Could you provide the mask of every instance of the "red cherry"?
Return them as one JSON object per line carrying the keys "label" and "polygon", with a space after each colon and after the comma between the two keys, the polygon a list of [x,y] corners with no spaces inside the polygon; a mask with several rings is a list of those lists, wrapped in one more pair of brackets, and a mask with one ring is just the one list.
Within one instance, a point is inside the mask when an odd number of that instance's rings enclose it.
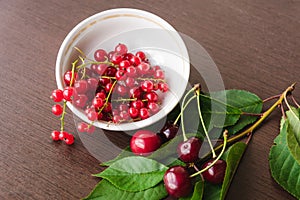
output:
{"label": "red cherry", "polygon": [[58,131],[52,131],[51,133],[51,137],[53,141],[57,141],[60,140],[59,137],[60,132]]}
{"label": "red cherry", "polygon": [[152,131],[146,130],[140,130],[136,132],[131,139],[130,143],[130,147],[133,153],[137,155],[146,156],[148,155],[159,148],[161,144],[160,138],[154,133]]}
{"label": "red cherry", "polygon": [[147,108],[141,108],[140,111],[139,115],[141,119],[146,119],[150,117],[150,114]]}
{"label": "red cherry", "polygon": [[[226,168],[227,166],[226,161],[220,159],[210,168],[202,173],[203,178],[207,181],[214,184],[219,184],[223,182],[225,176]],[[203,169],[210,165],[211,165],[214,160],[210,160],[203,164],[203,165],[201,169]]]}
{"label": "red cherry", "polygon": [[146,56],[144,52],[140,51],[138,51],[135,55],[141,59],[143,62],[146,58]]}
{"label": "red cherry", "polygon": [[195,137],[191,137],[186,141],[183,142],[178,145],[177,151],[179,158],[183,161],[187,163],[191,163],[196,161],[198,158],[199,152],[202,145],[202,141],[199,139]]}
{"label": "red cherry", "polygon": [[[67,86],[73,85],[75,81],[76,79],[77,81],[77,74],[75,71],[73,79],[72,78],[72,74],[73,74],[71,70],[70,70],[66,72],[65,71],[64,77],[64,81]],[[70,81],[72,80],[72,82]]]}
{"label": "red cherry", "polygon": [[59,89],[56,89],[52,91],[51,97],[54,102],[61,102],[63,99],[63,91]]}
{"label": "red cherry", "polygon": [[167,121],[167,122],[164,126],[159,132],[158,134],[162,139],[163,142],[166,142],[174,138],[176,135],[179,129],[179,127],[175,124],[170,121]]}
{"label": "red cherry", "polygon": [[107,52],[106,51],[102,49],[99,49],[95,51],[94,56],[95,60],[99,62],[101,62],[105,61],[107,56]]}
{"label": "red cherry", "polygon": [[187,171],[184,167],[180,166],[175,166],[170,168],[169,168],[164,175],[163,179],[165,186],[166,189],[169,195],[170,195],[177,198],[188,196],[191,192],[192,190],[192,186],[191,181],[189,177],[189,175]]}
{"label": "red cherry", "polygon": [[62,114],[63,113],[63,109],[61,105],[57,104],[55,104],[52,108],[52,112],[54,115],[58,115],[57,116]]}

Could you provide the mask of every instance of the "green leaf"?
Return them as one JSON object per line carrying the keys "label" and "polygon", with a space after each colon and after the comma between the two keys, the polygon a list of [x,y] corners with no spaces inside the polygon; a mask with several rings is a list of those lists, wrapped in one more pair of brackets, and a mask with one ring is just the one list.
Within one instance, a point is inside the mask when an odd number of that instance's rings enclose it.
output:
{"label": "green leaf", "polygon": [[288,125],[287,132],[287,145],[292,155],[299,164],[300,164],[300,147],[297,141],[294,133],[292,128],[289,126]]}
{"label": "green leaf", "polygon": [[202,180],[198,180],[200,181],[196,182],[195,187],[194,185],[194,190],[192,194],[190,196],[181,198],[178,200],[201,200],[203,195],[204,184]]}
{"label": "green leaf", "polygon": [[238,143],[233,144],[222,156],[221,158],[226,161],[227,165],[224,179],[223,184],[217,185],[205,182],[204,187],[204,199],[207,200],[221,200],[225,199],[228,189],[233,178],[240,161],[245,151],[247,145],[245,143],[241,142],[236,142]]}
{"label": "green leaf", "polygon": [[[263,104],[263,102],[258,96],[253,93],[243,90],[226,90],[213,94],[216,96],[221,95],[225,95],[221,93],[225,93],[226,97],[226,103],[231,106],[239,109],[243,112],[248,113],[261,113]],[[239,119],[235,125],[227,128],[226,129],[228,130],[229,134],[234,134],[236,133],[245,127],[245,126],[254,122],[257,120],[257,116],[241,115]]]}
{"label": "green leaf", "polygon": [[289,126],[294,130],[292,130],[299,145],[300,145],[300,124],[299,115],[300,109],[297,109],[293,107],[292,106],[291,110],[287,111],[286,113],[289,124]]}
{"label": "green leaf", "polygon": [[107,180],[119,189],[134,192],[145,190],[154,186],[158,184],[163,178],[164,173],[168,168],[164,165],[153,160],[143,157],[135,156],[130,157],[126,157],[116,161],[101,173],[94,175],[95,176],[100,177]]}
{"label": "green leaf", "polygon": [[154,187],[152,187],[146,190],[138,192],[130,192],[118,189],[108,181],[106,180],[101,180],[96,186],[93,190],[84,200],[114,200],[112,199],[121,200],[140,200],[144,199],[151,200],[159,200],[165,198],[167,195],[163,182],[160,183]]}
{"label": "green leaf", "polygon": [[282,119],[281,121],[280,134],[274,139],[274,144],[271,148],[269,156],[269,162],[272,176],[276,182],[284,188],[284,189],[297,198],[300,199],[300,165],[295,159],[289,150],[287,143],[287,134],[288,124],[286,120]]}

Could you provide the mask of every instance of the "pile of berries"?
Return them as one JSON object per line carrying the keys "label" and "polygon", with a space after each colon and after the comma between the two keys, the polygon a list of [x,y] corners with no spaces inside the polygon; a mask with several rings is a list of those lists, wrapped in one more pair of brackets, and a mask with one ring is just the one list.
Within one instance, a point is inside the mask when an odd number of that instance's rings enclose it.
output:
{"label": "pile of berries", "polygon": [[[165,172],[163,180],[167,191],[171,196],[178,198],[187,196],[191,193],[193,188],[191,179],[195,176],[200,174],[204,180],[213,184],[221,184],[224,179],[227,165],[225,160],[220,159],[223,152],[221,152],[219,156],[211,159],[202,164],[200,170],[197,168],[195,163],[199,160],[199,154],[203,141],[197,137],[193,137],[187,138],[183,130],[184,141],[178,144],[177,149],[177,154],[179,159],[184,162],[188,164],[187,167],[194,166],[196,171],[194,174],[190,175],[186,167],[180,166],[175,166],[171,167]],[[176,119],[174,123],[169,121],[165,125],[157,134],[149,130],[140,130],[135,133],[132,137],[130,142],[130,146],[131,150],[135,155],[142,156],[147,156],[149,155],[161,147],[162,144],[171,140],[177,135],[179,129]],[[224,140],[227,139],[227,133],[224,133]],[[224,150],[226,145],[224,143]]]}
{"label": "pile of berries", "polygon": [[[160,66],[151,64],[145,52],[139,51],[134,54],[128,51],[127,45],[119,43],[112,52],[108,52],[103,49],[97,49],[94,53],[94,59],[88,59],[81,50],[77,49],[81,55],[72,64],[72,68],[64,73],[63,78],[65,86],[63,90],[57,89],[52,92],[51,98],[56,102],[64,101],[64,106],[57,104],[52,107],[52,113],[61,117],[61,125],[63,122],[66,102],[70,102],[77,108],[83,111],[91,123],[80,122],[77,127],[78,131],[92,133],[95,129],[93,123],[98,120],[117,124],[127,122],[137,121],[146,119],[155,114],[160,110],[163,96],[162,94],[168,91],[169,87],[165,79],[165,73]],[[64,129],[61,126],[61,131]]]}

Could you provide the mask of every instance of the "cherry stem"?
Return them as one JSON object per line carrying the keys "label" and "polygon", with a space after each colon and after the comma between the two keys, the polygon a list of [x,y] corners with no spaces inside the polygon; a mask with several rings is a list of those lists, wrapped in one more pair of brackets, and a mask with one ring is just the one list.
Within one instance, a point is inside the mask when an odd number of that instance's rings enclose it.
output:
{"label": "cherry stem", "polygon": [[[181,105],[184,105],[183,110],[187,107],[187,103],[185,106],[184,103],[187,97],[190,93],[194,91],[195,87],[194,87],[188,91],[184,97],[184,98]],[[180,112],[173,124],[176,125],[180,118],[183,113],[181,112]]]}
{"label": "cherry stem", "polygon": [[[180,117],[181,121],[182,130],[183,136],[184,141],[187,141],[188,140],[186,136],[184,124],[183,117],[183,112],[185,108],[185,102],[188,95],[195,90],[196,87],[195,86],[191,89],[190,89],[184,97],[181,105],[180,113],[176,120],[175,119],[174,126],[177,122],[178,117]],[[189,103],[193,97],[191,97],[188,102]],[[188,105],[187,103],[186,105]]]}
{"label": "cherry stem", "polygon": [[292,94],[291,97],[295,105],[299,108],[300,108],[300,106]]}
{"label": "cherry stem", "polygon": [[[294,116],[295,118],[299,118],[297,116],[292,109],[287,100],[287,93],[284,93],[284,98],[285,104],[286,104],[288,108]],[[295,83],[294,84],[295,86]]]}
{"label": "cherry stem", "polygon": [[[250,133],[252,133],[267,117],[280,105],[281,105],[286,95],[294,90],[295,83],[290,86],[281,94],[279,98],[269,109],[265,111],[261,117],[250,127],[242,132],[228,139],[227,143],[232,143],[241,139]],[[217,151],[221,149],[224,145],[225,144],[221,144],[214,149],[216,151]],[[207,154],[205,157],[208,156]]]}
{"label": "cherry stem", "polygon": [[200,98],[200,86],[196,91],[197,98],[198,112],[199,116],[203,129],[208,141],[210,147],[211,149],[213,159],[214,158],[216,157],[216,153],[215,152],[209,136],[208,133],[208,132],[205,125],[201,111]]}
{"label": "cherry stem", "polygon": [[272,100],[276,98],[278,98],[282,95],[280,93],[279,95],[275,95],[267,98],[263,100],[263,104],[264,103],[268,101]]}
{"label": "cherry stem", "polygon": [[205,171],[211,168],[221,157],[225,151],[227,143],[228,132],[226,129],[223,133],[224,141],[222,150],[218,156],[212,163],[203,169],[191,175],[190,177],[193,177],[199,175]]}

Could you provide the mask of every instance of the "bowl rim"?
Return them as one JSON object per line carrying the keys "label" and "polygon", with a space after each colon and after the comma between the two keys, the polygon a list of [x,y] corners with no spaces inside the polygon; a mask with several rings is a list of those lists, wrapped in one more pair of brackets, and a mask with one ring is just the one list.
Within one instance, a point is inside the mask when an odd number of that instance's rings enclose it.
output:
{"label": "bowl rim", "polygon": [[[188,67],[186,76],[187,80],[185,87],[186,88],[190,74],[190,70],[189,57],[188,53],[187,48],[181,36],[172,25],[162,18],[150,12],[143,10],[131,8],[115,8],[113,9],[105,10],[90,16],[78,23],[67,35],[64,39],[60,47],[57,55],[55,72],[56,80],[57,85],[59,89],[64,89],[63,77],[62,79],[61,68],[63,67],[61,62],[63,58],[65,52],[67,52],[72,43],[76,40],[77,34],[81,34],[81,31],[96,20],[100,18],[104,18],[110,15],[124,16],[129,13],[130,14],[134,14],[145,18],[158,24],[164,29],[174,32],[176,35],[176,39],[182,49],[181,50],[185,56],[184,59],[184,63],[187,63],[187,67]],[[144,127],[149,126],[160,120],[168,114],[176,106],[183,94],[183,92],[178,98],[177,102],[164,116],[156,117],[152,116],[144,120],[139,121],[130,123],[118,124],[111,124],[100,121],[97,121],[93,124],[98,127],[106,130],[117,131],[126,131],[135,130]],[[74,115],[75,115],[84,121],[91,123],[91,121],[78,109],[69,102],[67,102],[67,105]]]}

